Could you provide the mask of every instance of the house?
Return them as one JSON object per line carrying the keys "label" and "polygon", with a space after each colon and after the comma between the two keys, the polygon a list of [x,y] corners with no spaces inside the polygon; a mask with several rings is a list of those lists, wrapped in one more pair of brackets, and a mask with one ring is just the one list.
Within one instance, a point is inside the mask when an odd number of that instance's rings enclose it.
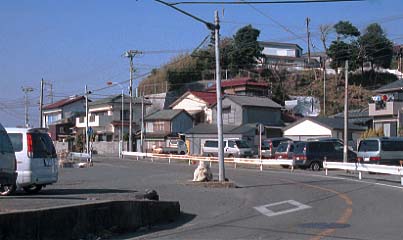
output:
{"label": "house", "polygon": [[182,109],[167,109],[165,110],[157,111],[145,117],[144,121],[145,123],[145,134],[144,132],[145,140],[144,147],[146,151],[151,151],[156,148],[161,147],[165,147],[170,139],[178,139],[180,136],[180,134],[184,134],[185,132],[193,127],[193,119],[191,115],[186,111]]}
{"label": "house", "polygon": [[53,141],[61,141],[67,139],[72,136],[72,132],[71,128],[75,126],[75,117],[85,114],[85,96],[72,96],[67,98],[60,100],[51,104],[45,105],[43,108],[43,123],[41,127],[45,128],[49,128],[49,132],[51,136]]}
{"label": "house", "polygon": [[[95,141],[118,141],[122,128],[123,128],[124,135],[128,134],[130,117],[129,115],[130,97],[125,95],[123,99],[123,110],[122,107],[122,94],[114,95],[94,101],[89,104],[89,114],[88,125],[93,129],[95,137]],[[132,125],[133,131],[140,129],[142,116],[142,102],[140,98],[135,98],[132,103],[133,109],[133,121]],[[86,126],[86,117],[84,116],[76,118],[76,126],[79,132],[84,133]],[[150,104],[148,101],[144,101],[145,114],[147,113],[147,109]],[[122,122],[122,109],[123,111],[123,125]]]}
{"label": "house", "polygon": [[175,109],[185,109],[188,113],[192,115],[196,125],[200,123],[212,123],[212,111],[211,106],[216,103],[216,93],[214,92],[190,91],[188,91],[170,105],[170,108]]}
{"label": "house", "polygon": [[[349,123],[352,123],[356,125],[363,126],[368,128],[372,128],[373,126],[373,117],[369,116],[369,111],[367,106],[366,108],[350,110],[348,112],[348,119]],[[339,118],[344,119],[344,111],[331,116],[331,117],[335,118]]]}
{"label": "house", "polygon": [[[335,138],[344,139],[344,119],[340,118],[336,118],[314,117],[310,118],[306,117],[308,118],[303,118],[284,128],[283,129],[284,137],[287,137],[293,140],[300,141],[308,140],[314,138],[332,137]],[[356,143],[360,136],[367,128],[362,126],[358,126],[350,123],[348,125],[348,142]]]}
{"label": "house", "polygon": [[[267,97],[257,97],[234,95],[224,95],[222,102],[222,114],[223,124],[230,125],[242,125],[248,123],[260,123],[266,125],[278,126],[282,126],[281,113],[281,106],[269,98]],[[213,121],[215,124],[217,117],[217,106],[216,104],[212,106],[213,114]]]}
{"label": "house", "polygon": [[262,53],[264,57],[261,60],[261,65],[266,66],[270,68],[282,68],[290,70],[301,70],[305,68],[307,64],[306,59],[302,57],[302,53],[303,49],[297,44],[288,43],[272,42],[265,42],[261,41],[263,42],[259,42],[260,46],[263,47]]}
{"label": "house", "polygon": [[[224,94],[238,95],[255,96],[271,96],[271,90],[267,82],[257,81],[247,77],[242,78],[237,78],[225,80],[221,81],[221,93]],[[216,84],[214,84],[206,90],[209,92],[216,92]]]}
{"label": "house", "polygon": [[402,129],[403,123],[403,80],[398,80],[383,86],[378,89],[374,91],[376,95],[372,97],[372,98],[369,104],[369,116],[373,118],[373,127],[376,129],[383,128],[385,136],[398,136],[399,129]]}

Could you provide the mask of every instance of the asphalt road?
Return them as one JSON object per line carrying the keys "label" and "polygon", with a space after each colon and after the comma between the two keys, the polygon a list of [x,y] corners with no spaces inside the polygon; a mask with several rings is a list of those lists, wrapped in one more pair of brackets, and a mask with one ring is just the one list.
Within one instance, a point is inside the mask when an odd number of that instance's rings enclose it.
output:
{"label": "asphalt road", "polygon": [[[94,167],[79,169],[68,168],[60,169],[60,180],[56,185],[48,186],[38,195],[29,195],[19,192],[15,196],[0,198],[0,211],[16,211],[27,209],[48,207],[109,199],[127,199],[146,189],[155,189],[163,200],[179,200],[183,214],[180,220],[174,223],[141,229],[137,232],[114,238],[117,239],[289,239],[403,239],[402,230],[403,190],[400,186],[400,179],[392,176],[378,175],[364,175],[365,181],[358,181],[356,175],[334,171],[330,173],[331,177],[326,177],[323,172],[316,173],[308,171],[299,170],[292,172],[281,169],[268,169],[262,172],[255,169],[235,169],[231,166],[226,166],[226,176],[237,184],[238,188],[207,188],[189,183],[195,167],[182,163],[174,163],[170,165],[165,161],[152,163],[147,160],[135,161],[137,160],[97,157],[95,161]],[[213,172],[217,177],[218,169],[213,164]]]}

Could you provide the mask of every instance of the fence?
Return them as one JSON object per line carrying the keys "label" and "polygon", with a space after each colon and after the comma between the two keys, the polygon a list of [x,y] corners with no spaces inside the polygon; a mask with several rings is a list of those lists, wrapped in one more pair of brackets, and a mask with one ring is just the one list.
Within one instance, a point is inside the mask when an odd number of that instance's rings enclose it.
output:
{"label": "fence", "polygon": [[[324,166],[326,177],[328,174],[328,169],[333,169],[354,171],[358,171],[358,176],[361,181],[362,177],[362,172],[380,173],[385,174],[396,175],[400,176],[401,180],[401,185],[403,185],[403,167],[382,165],[373,164],[353,163],[335,162],[331,162],[323,161],[323,168]],[[170,164],[172,160],[180,160],[187,161],[190,166],[194,162],[202,161],[209,162],[211,167],[212,162],[218,162],[218,157],[209,157],[197,156],[185,155],[163,154],[146,153],[138,152],[129,152],[123,151],[123,156],[129,156],[136,157],[138,161],[140,157],[145,157],[150,158],[153,163],[155,159],[167,159]],[[224,158],[224,162],[234,164],[235,169],[238,164],[251,165],[260,166],[260,171],[262,171],[264,166],[291,166],[291,171],[295,170],[294,169],[293,164],[293,159],[263,159],[241,158]]]}
{"label": "fence", "polygon": [[361,181],[362,177],[362,172],[380,173],[383,174],[396,175],[400,176],[401,180],[401,185],[403,185],[403,168],[398,166],[394,166],[382,165],[375,164],[353,163],[335,162],[331,162],[323,161],[323,166],[325,170],[325,174],[328,175],[328,169],[337,169],[341,170],[358,171],[358,176]]}
{"label": "fence", "polygon": [[[145,157],[150,158],[152,162],[156,159],[167,159],[170,165],[171,160],[178,160],[187,161],[190,166],[194,162],[204,161],[210,163],[210,167],[213,162],[218,162],[218,157],[209,157],[197,156],[185,155],[163,154],[148,153],[134,152],[129,152],[123,151],[123,156],[129,156],[136,157],[138,161],[140,157]],[[224,158],[224,162],[234,164],[235,169],[238,164],[251,165],[260,166],[260,170],[262,171],[264,166],[277,166],[282,165],[286,166],[290,166],[293,171],[293,160],[289,159],[262,159],[240,158]]]}

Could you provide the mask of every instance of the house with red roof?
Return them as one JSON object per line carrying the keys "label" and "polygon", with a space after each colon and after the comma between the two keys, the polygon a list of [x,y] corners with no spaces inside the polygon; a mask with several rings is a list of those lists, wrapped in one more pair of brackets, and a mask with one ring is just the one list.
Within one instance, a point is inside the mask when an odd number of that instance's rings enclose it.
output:
{"label": "house with red roof", "polygon": [[75,118],[84,114],[85,114],[85,96],[71,96],[69,97],[47,105],[43,106],[43,125],[40,127],[48,128],[52,138],[54,141],[58,140],[62,140],[68,138],[72,133],[71,128],[75,126]]}
{"label": "house with red roof", "polygon": [[[258,81],[248,77],[244,77],[240,78],[236,78],[221,81],[221,90],[222,94],[238,95],[257,96],[270,96],[271,91],[267,82],[262,81]],[[208,92],[216,92],[216,83],[207,89]]]}
{"label": "house with red roof", "polygon": [[188,91],[170,105],[170,108],[175,110],[179,109],[183,109],[187,111],[194,118],[195,124],[204,123],[212,123],[212,113],[211,106],[215,104],[217,99],[216,98],[216,93],[214,92],[192,91]]}

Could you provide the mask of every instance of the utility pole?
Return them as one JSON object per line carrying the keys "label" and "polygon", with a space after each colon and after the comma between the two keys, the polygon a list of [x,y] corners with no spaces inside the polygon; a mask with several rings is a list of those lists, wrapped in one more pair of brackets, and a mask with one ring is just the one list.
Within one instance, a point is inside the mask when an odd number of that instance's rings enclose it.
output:
{"label": "utility pole", "polygon": [[343,158],[343,162],[347,162],[348,160],[348,60],[346,60],[345,63],[345,90],[344,113],[344,145]]}
{"label": "utility pole", "polygon": [[129,147],[128,151],[131,152],[132,152],[132,132],[133,112],[132,114],[133,108],[133,71],[134,73],[133,64],[133,60],[134,56],[141,53],[140,51],[136,50],[130,50],[125,53],[125,56],[129,58],[130,60],[130,76],[129,93],[130,97],[129,104]]}
{"label": "utility pole", "polygon": [[311,56],[310,55],[310,33],[309,29],[310,19],[308,16],[306,19],[306,26],[307,36],[308,52],[308,65],[310,65],[310,60]]}
{"label": "utility pole", "polygon": [[30,126],[29,121],[28,104],[29,104],[28,99],[28,94],[29,92],[33,92],[33,88],[31,87],[21,87],[23,92],[24,92],[25,96],[24,95],[25,102],[24,100],[25,104],[25,127],[28,128]]}
{"label": "utility pole", "polygon": [[40,99],[40,106],[38,107],[40,107],[39,111],[40,109],[39,123],[39,127],[42,128],[46,126],[43,126],[43,97],[44,81],[42,77],[41,82]]}
{"label": "utility pole", "polygon": [[326,57],[324,57],[323,60],[323,115],[326,116]]}
{"label": "utility pole", "polygon": [[142,114],[141,119],[141,142],[140,140],[141,148],[141,152],[145,151],[144,150],[143,146],[144,142],[143,143],[144,139],[144,114],[145,116],[144,107],[144,90],[143,90],[141,98],[141,116]]}
{"label": "utility pole", "polygon": [[86,153],[89,154],[89,122],[89,115],[88,100],[88,96],[90,93],[87,88],[87,85],[85,85],[85,99],[86,115],[86,125],[85,129],[86,143]]}
{"label": "utility pole", "polygon": [[220,62],[219,37],[219,29],[220,29],[218,12],[216,9],[215,14],[215,23],[214,27],[215,35],[215,50],[216,72],[216,85],[217,107],[217,121],[218,143],[218,149],[219,171],[219,181],[224,183],[225,179],[225,170],[224,157],[223,134],[223,129],[222,110],[221,87],[221,75]]}

